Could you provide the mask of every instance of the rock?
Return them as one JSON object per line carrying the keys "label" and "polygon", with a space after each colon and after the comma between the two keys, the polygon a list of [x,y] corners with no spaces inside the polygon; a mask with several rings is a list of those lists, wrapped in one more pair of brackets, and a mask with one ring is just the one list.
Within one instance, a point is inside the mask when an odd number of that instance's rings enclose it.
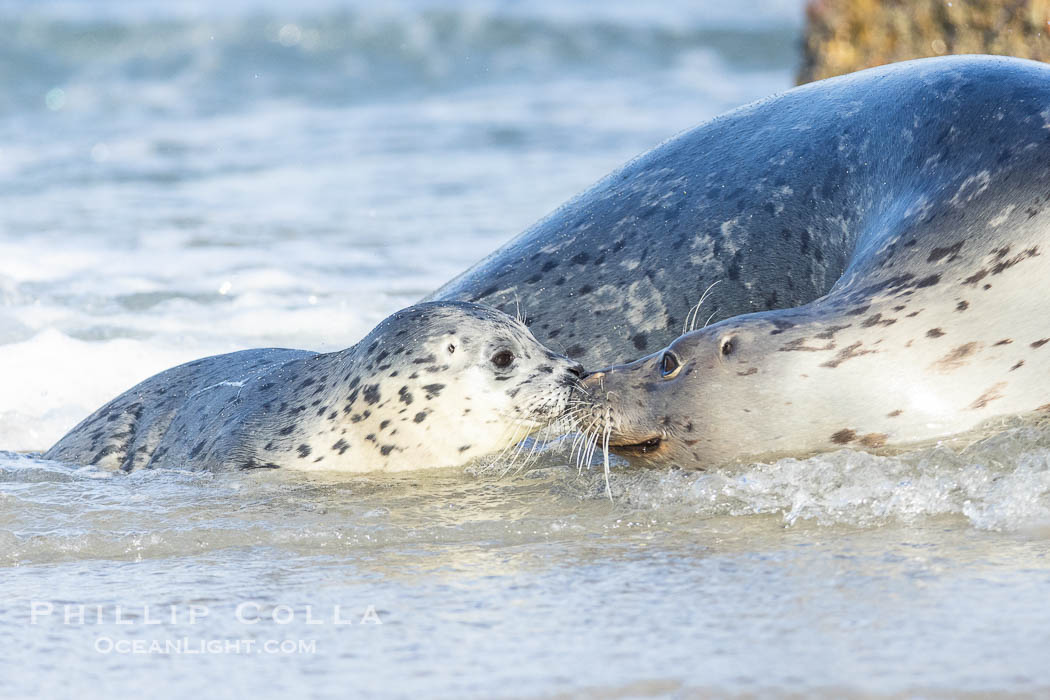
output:
{"label": "rock", "polygon": [[810,0],[807,6],[807,23],[803,44],[803,61],[798,77],[799,84],[888,63],[930,56],[974,53],[1008,55],[1050,62],[1050,0]]}

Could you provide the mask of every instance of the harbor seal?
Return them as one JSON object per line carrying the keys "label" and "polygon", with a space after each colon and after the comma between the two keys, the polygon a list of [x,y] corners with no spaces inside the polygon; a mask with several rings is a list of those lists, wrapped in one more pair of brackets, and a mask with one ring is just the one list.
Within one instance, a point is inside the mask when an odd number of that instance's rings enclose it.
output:
{"label": "harbor seal", "polygon": [[256,349],[205,358],[159,373],[114,399],[79,424],[44,454],[45,458],[123,471],[164,467],[191,469],[268,469],[281,467],[304,470],[391,471],[458,465],[508,448],[561,415],[582,370],[580,365],[541,346],[523,324],[489,307],[462,302],[423,303],[393,314],[350,349],[325,354],[289,349]]}
{"label": "harbor seal", "polygon": [[[994,116],[997,105],[1017,136],[1045,132],[1039,113],[1029,111],[1046,89],[1048,68],[1044,64],[1002,57],[954,56],[897,64],[802,86],[727,113],[667,141],[619,169],[427,297],[479,301],[512,313],[518,304],[529,316],[529,327],[542,343],[593,368],[627,362],[665,347],[694,323],[715,322],[742,314],[804,305],[828,293],[841,277],[867,227],[893,221],[892,205],[901,217],[923,192],[956,191],[971,178],[959,196],[964,200],[982,188],[984,171],[997,172],[997,161],[1029,156],[992,142],[969,111]],[[691,311],[710,287],[701,315]]]}
{"label": "harbor seal", "polygon": [[810,84],[734,115],[737,172],[720,186],[747,199],[724,207],[707,228],[721,233],[694,239],[686,249],[701,258],[714,252],[738,268],[726,277],[780,303],[785,287],[803,302],[789,308],[740,315],[685,334],[642,359],[593,373],[583,382],[581,423],[615,452],[635,462],[697,467],[818,452],[847,446],[867,450],[925,442],[963,433],[1000,416],[1050,410],[1050,181],[1050,66],[1021,60],[965,57],[916,61]]}

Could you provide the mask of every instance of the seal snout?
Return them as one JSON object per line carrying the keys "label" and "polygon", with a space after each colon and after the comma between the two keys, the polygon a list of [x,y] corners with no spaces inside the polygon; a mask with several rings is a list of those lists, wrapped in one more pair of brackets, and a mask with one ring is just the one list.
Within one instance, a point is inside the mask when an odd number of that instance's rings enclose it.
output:
{"label": "seal snout", "polygon": [[586,375],[584,368],[580,363],[572,363],[565,368],[565,372],[560,381],[561,385],[566,387],[575,388],[581,384],[581,381]]}
{"label": "seal snout", "polygon": [[581,386],[585,389],[596,388],[600,387],[602,381],[606,375],[606,372],[602,371],[596,371],[594,372],[584,372],[579,376]]}
{"label": "seal snout", "polygon": [[644,404],[624,401],[639,386],[648,383],[646,379],[638,377],[636,373],[644,373],[652,367],[652,360],[645,360],[627,365],[610,367],[584,374],[578,383],[579,393],[575,419],[583,432],[613,453],[632,460],[651,462],[664,460],[676,444],[666,419],[660,426],[648,410],[638,410]]}

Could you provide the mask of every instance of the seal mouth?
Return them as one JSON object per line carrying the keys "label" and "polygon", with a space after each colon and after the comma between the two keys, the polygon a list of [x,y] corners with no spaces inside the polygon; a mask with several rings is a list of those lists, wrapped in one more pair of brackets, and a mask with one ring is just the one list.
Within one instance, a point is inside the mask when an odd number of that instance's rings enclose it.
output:
{"label": "seal mouth", "polygon": [[662,437],[658,435],[637,443],[623,444],[610,444],[609,449],[616,454],[636,456],[649,454],[658,451],[662,444]]}

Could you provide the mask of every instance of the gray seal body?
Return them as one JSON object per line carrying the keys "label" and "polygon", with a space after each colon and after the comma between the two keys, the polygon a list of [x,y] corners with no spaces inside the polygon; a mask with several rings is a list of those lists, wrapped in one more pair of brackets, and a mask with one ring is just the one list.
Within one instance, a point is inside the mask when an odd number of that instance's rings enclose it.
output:
{"label": "gray seal body", "polygon": [[[613,451],[638,461],[692,467],[849,447],[872,449],[913,444],[962,433],[1005,415],[1050,409],[1050,65],[1005,58],[955,57],[894,65],[815,83],[733,113],[661,147],[657,152],[682,153],[716,133],[737,152],[696,167],[688,186],[712,185],[693,210],[706,212],[704,229],[681,246],[681,255],[662,271],[689,280],[700,273],[700,287],[722,279],[712,292],[721,321],[665,342],[666,347],[636,361],[593,373],[585,383],[587,412],[594,424],[607,430]],[[660,298],[678,293],[668,280]],[[742,314],[747,306],[774,309]],[[725,167],[720,185],[711,178]]]}
{"label": "gray seal body", "polygon": [[[538,340],[592,367],[628,361],[660,349],[691,327],[743,314],[806,305],[857,275],[869,274],[873,258],[861,254],[909,228],[916,230],[935,221],[966,223],[965,212],[954,205],[980,196],[1029,209],[1038,193],[1047,157],[1046,100],[1049,67],[1039,63],[1002,57],[962,56],[912,61],[809,84],[732,111],[668,141],[624,166],[438,290],[428,298],[480,301],[512,312],[520,303]],[[691,311],[710,287],[703,309]]]}
{"label": "gray seal body", "polygon": [[217,469],[268,469],[281,467],[306,470],[393,471],[458,465],[506,449],[562,415],[581,366],[542,347],[523,324],[487,306],[457,302],[419,304],[391,315],[355,346],[339,352],[321,354],[302,350],[258,349],[199,359],[153,376],[108,403],[78,425],[44,454],[45,458],[126,471],[145,468]]}

